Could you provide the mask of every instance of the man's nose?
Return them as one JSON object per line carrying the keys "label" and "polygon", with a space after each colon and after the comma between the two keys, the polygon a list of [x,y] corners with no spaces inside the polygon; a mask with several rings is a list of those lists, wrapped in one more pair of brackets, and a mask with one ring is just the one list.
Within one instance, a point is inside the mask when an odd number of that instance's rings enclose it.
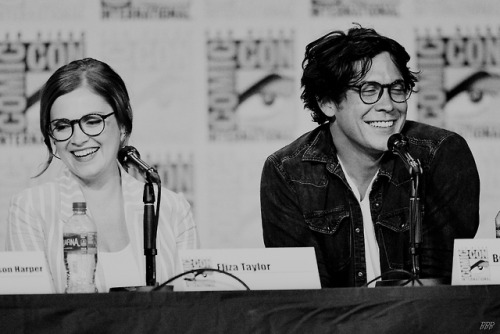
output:
{"label": "man's nose", "polygon": [[390,96],[389,87],[383,87],[382,90],[380,99],[376,103],[376,110],[379,111],[392,111],[394,108],[394,102],[391,98]]}

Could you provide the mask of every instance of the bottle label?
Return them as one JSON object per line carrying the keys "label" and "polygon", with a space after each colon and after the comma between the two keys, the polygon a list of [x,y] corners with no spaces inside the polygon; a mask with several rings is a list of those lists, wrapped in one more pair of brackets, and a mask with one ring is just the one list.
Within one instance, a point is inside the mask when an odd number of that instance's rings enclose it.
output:
{"label": "bottle label", "polygon": [[84,254],[95,254],[97,251],[97,232],[91,232],[89,233],[85,233],[81,234],[77,233],[65,233],[63,237],[64,245],[64,252],[78,252]]}

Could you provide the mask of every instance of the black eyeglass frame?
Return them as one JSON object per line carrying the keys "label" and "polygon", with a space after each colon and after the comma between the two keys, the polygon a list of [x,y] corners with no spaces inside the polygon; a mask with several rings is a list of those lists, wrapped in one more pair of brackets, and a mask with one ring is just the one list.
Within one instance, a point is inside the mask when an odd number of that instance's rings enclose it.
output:
{"label": "black eyeglass frame", "polygon": [[[403,80],[397,80],[389,84],[382,84],[378,82],[374,81],[369,81],[363,82],[358,85],[352,85],[348,86],[350,89],[355,88],[357,89],[360,98],[362,102],[368,105],[374,104],[378,102],[381,98],[383,94],[385,88],[388,88],[389,97],[393,102],[398,103],[403,103],[407,101],[410,97],[412,93],[412,89],[407,86]],[[362,87],[366,85],[380,86],[379,93],[377,99],[373,102],[367,102],[363,99],[362,92]],[[404,100],[400,101],[395,100],[392,95],[391,90],[392,87],[397,84],[401,84],[405,87],[406,91],[406,96]]]}
{"label": "black eyeglass frame", "polygon": [[[49,124],[48,128],[48,132],[51,138],[58,142],[66,141],[71,138],[74,132],[74,125],[78,123],[79,126],[83,133],[90,137],[95,137],[99,135],[104,131],[105,127],[105,120],[109,117],[115,113],[114,111],[104,115],[96,113],[87,114],[78,119],[69,120],[64,118],[52,120]],[[102,130],[96,134],[88,134],[83,128],[81,122],[84,119],[90,116],[97,116],[101,118],[103,122]],[[60,122],[65,121],[70,125],[71,131],[70,135],[65,139],[58,139],[54,136],[51,125],[55,122]]]}

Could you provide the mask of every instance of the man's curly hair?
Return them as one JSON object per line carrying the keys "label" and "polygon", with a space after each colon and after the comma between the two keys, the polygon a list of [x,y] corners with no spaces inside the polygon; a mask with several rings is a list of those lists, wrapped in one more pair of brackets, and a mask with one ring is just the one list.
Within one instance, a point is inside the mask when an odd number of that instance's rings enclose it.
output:
{"label": "man's curly hair", "polygon": [[349,86],[359,83],[371,68],[373,58],[382,52],[388,52],[402,76],[405,83],[409,89],[413,90],[417,81],[416,72],[412,72],[407,65],[410,58],[404,47],[394,40],[379,34],[374,29],[357,26],[345,31],[333,31],[306,45],[305,57],[302,63],[303,73],[301,80],[302,93],[301,97],[304,103],[304,107],[310,110],[313,121],[322,124],[331,119],[322,112],[317,101],[331,101],[338,105],[345,97]]}

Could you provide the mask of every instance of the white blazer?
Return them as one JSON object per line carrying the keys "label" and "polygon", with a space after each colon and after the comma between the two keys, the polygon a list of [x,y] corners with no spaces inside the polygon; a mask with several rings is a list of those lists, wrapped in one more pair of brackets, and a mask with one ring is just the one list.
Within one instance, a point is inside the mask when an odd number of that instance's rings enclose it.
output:
{"label": "white blazer", "polygon": [[[11,251],[44,251],[56,293],[64,293],[66,278],[63,256],[63,238],[62,231],[63,225],[72,214],[72,202],[81,201],[84,197],[79,185],[68,169],[64,168],[64,172],[53,181],[26,189],[11,198],[8,217],[6,248]],[[162,187],[160,214],[158,225],[157,242],[156,247],[159,254],[155,257],[156,263],[156,281],[161,284],[173,276],[182,272],[178,262],[177,255],[178,249],[198,248],[198,236],[190,205],[183,195],[175,193]],[[140,277],[145,277],[146,273],[143,237],[143,217],[144,207],[143,198],[144,184],[130,175],[120,166],[122,187],[127,228],[133,253],[141,269]],[[107,292],[109,287],[102,281],[99,292]]]}

